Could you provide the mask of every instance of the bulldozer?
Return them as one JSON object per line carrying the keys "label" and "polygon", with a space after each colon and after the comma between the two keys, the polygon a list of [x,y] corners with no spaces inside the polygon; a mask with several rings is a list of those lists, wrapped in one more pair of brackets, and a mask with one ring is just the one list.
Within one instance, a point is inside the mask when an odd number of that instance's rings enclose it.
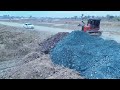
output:
{"label": "bulldozer", "polygon": [[[95,36],[101,36],[102,32],[98,30],[100,30],[100,23],[101,19],[88,19],[87,25],[84,24],[86,23],[83,23],[82,30],[83,31],[90,34],[90,35]],[[82,20],[82,22],[83,22],[83,21]]]}

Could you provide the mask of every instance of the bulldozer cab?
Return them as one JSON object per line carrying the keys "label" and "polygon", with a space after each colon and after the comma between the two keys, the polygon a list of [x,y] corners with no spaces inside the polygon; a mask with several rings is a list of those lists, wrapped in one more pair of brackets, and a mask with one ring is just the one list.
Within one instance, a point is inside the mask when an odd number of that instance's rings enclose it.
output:
{"label": "bulldozer cab", "polygon": [[100,31],[99,32],[100,28],[100,23],[101,19],[89,19],[87,23],[87,25],[85,25],[82,27],[82,31],[83,31],[90,34],[91,35],[99,36],[103,33]]}
{"label": "bulldozer cab", "polygon": [[100,27],[100,23],[101,19],[89,19],[87,25],[90,25],[90,28],[93,29],[99,29]]}

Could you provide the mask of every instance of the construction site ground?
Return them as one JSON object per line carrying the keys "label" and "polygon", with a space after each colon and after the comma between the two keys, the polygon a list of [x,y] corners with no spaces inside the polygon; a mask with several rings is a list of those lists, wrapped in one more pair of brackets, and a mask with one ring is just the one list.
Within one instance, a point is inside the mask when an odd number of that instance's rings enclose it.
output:
{"label": "construction site ground", "polygon": [[[51,60],[49,56],[49,54],[42,54],[39,50],[40,46],[38,44],[42,42],[53,35],[57,34],[59,32],[71,32],[75,30],[81,30],[81,27],[77,26],[79,22],[78,21],[70,22],[65,22],[67,21],[61,22],[40,22],[34,20],[32,21],[0,21],[0,45],[0,77],[1,79],[6,78],[10,78],[10,79],[14,78],[31,79],[35,78],[38,79],[80,79],[84,78],[79,75],[81,74],[77,72],[68,68],[62,67],[54,64]],[[103,32],[101,37],[105,39],[109,39],[117,41],[119,44],[120,42],[120,23],[118,22],[111,22],[103,21],[105,22],[101,22],[100,30]],[[32,29],[24,29],[22,26],[22,25],[27,22],[29,22],[35,25],[35,29],[31,30]]]}

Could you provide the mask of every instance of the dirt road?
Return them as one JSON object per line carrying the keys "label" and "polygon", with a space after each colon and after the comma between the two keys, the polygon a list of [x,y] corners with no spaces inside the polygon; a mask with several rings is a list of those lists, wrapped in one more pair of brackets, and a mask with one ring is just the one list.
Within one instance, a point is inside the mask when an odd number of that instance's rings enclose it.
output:
{"label": "dirt road", "polygon": [[[35,25],[35,29],[32,30],[43,31],[51,32],[55,34],[59,32],[71,32],[74,30],[67,29],[63,29],[54,27],[53,29],[53,27],[39,26]],[[120,42],[120,38],[119,40],[120,36],[120,35],[119,35],[116,33],[112,34],[114,33],[110,33],[113,32],[108,29],[107,31],[105,30],[106,31],[102,30],[103,32],[101,37],[105,39],[112,40],[114,40],[118,42],[119,44]],[[8,22],[0,21],[0,24],[11,26],[23,28],[23,24],[19,23],[12,22]],[[104,27],[104,29],[105,29],[105,28]]]}
{"label": "dirt road", "polygon": [[[55,33],[62,32],[72,32],[72,30],[66,29],[54,28],[50,27],[40,26],[35,25],[35,29],[33,30],[42,31],[46,31]],[[23,28],[23,24],[10,22],[6,22],[0,21],[0,24],[11,26]]]}

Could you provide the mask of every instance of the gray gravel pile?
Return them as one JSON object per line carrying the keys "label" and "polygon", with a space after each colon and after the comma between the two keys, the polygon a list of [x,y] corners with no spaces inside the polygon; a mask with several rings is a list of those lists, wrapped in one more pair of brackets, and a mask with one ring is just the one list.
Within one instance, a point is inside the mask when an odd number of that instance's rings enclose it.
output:
{"label": "gray gravel pile", "polygon": [[62,65],[69,68],[77,70],[83,76],[90,79],[104,79],[111,78],[109,79],[115,78],[119,78],[120,74],[120,44],[112,40],[105,40],[99,37],[95,37],[88,35],[88,34],[81,31],[74,31],[68,35],[59,42],[57,43],[56,47],[52,49],[50,53],[52,61],[57,64]]}
{"label": "gray gravel pile", "polygon": [[61,39],[69,34],[68,32],[60,32],[52,36],[46,40],[39,44],[40,45],[40,49],[39,50],[44,53],[47,54],[48,54],[51,49],[55,47],[56,44],[61,40],[63,40]]}

